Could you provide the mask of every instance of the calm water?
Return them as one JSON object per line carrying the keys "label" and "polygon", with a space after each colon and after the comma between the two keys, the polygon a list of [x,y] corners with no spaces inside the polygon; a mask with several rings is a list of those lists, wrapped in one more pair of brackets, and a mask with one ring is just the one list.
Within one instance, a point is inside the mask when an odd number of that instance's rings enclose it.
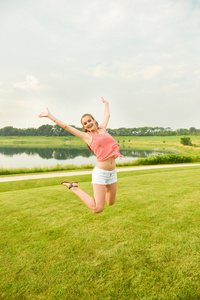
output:
{"label": "calm water", "polygon": [[[21,168],[25,167],[29,168],[41,166],[42,167],[50,166],[54,166],[58,164],[65,165],[72,164],[78,166],[85,164],[96,164],[96,156],[92,153],[85,149],[67,148],[63,149],[57,148],[17,148],[0,147],[0,167],[8,169],[11,168]],[[121,154],[127,158],[123,158],[122,162],[135,160],[141,157],[148,157],[150,156],[167,154],[173,152],[156,151],[132,149],[130,150],[120,150]],[[119,162],[121,161],[119,158],[115,161]]]}

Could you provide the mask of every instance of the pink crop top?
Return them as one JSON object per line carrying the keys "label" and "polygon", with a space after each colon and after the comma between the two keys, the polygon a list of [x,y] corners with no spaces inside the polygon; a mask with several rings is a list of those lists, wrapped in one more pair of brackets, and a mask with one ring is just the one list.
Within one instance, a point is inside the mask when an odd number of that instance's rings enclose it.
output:
{"label": "pink crop top", "polygon": [[116,158],[119,157],[121,158],[122,155],[120,153],[118,144],[110,134],[108,133],[107,132],[105,127],[101,126],[100,128],[102,128],[106,131],[102,134],[95,134],[88,132],[87,133],[92,136],[92,141],[90,145],[89,146],[94,153],[97,157],[97,162],[101,162],[113,156]]}

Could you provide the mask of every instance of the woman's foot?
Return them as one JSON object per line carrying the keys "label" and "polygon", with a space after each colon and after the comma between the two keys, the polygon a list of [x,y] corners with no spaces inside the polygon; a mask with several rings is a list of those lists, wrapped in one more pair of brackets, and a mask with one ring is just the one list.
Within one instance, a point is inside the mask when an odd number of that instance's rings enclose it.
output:
{"label": "woman's foot", "polygon": [[70,189],[74,187],[78,187],[78,182],[75,181],[71,182],[64,181],[60,183]]}

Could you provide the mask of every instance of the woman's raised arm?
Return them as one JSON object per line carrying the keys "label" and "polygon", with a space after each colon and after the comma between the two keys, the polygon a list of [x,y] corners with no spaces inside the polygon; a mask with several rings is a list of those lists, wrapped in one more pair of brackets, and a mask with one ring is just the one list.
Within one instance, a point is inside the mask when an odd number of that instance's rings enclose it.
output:
{"label": "woman's raised arm", "polygon": [[53,121],[54,122],[58,125],[66,130],[72,134],[86,142],[88,144],[90,144],[91,140],[91,136],[90,136],[86,133],[79,130],[71,126],[70,126],[57,118],[51,114],[48,108],[47,107],[46,111],[39,114],[39,117],[46,117]]}
{"label": "woman's raised arm", "polygon": [[110,115],[109,103],[104,99],[103,98],[102,96],[101,98],[103,103],[105,104],[104,115],[103,122],[102,120],[101,126],[107,127],[109,121]]}

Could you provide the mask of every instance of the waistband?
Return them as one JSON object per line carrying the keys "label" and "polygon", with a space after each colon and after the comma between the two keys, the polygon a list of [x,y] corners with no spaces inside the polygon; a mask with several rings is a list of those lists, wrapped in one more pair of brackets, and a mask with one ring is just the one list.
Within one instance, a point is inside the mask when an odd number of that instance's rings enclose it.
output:
{"label": "waistband", "polygon": [[95,166],[94,171],[95,169],[101,172],[108,173],[114,173],[118,170],[117,169],[116,167],[115,169],[110,171],[108,170],[101,169]]}

